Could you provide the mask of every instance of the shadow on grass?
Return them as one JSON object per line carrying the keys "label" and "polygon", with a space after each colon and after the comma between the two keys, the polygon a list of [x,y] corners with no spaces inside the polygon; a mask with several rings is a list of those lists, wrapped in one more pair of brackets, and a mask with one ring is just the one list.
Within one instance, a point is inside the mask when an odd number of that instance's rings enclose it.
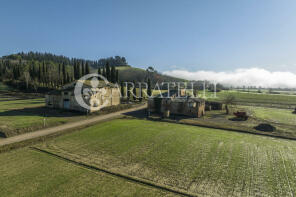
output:
{"label": "shadow on grass", "polygon": [[137,110],[130,112],[124,113],[124,115],[129,116],[136,118],[143,119],[147,117],[147,113],[146,109],[139,109],[141,110]]}
{"label": "shadow on grass", "polygon": [[0,112],[0,119],[2,115],[3,116],[12,116],[10,117],[17,116],[33,116],[52,117],[67,117],[80,116],[83,114],[79,112],[69,111],[58,109],[53,109],[45,107],[33,107],[31,108],[17,109],[9,110],[2,112]]}

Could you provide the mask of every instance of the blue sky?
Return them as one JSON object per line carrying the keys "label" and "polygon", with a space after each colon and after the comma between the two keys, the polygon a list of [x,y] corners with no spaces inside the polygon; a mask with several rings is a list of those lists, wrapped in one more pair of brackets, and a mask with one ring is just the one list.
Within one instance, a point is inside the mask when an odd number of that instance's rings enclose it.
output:
{"label": "blue sky", "polygon": [[50,52],[71,57],[78,57],[92,59],[117,55],[125,56],[130,64],[137,67],[153,66],[160,71],[166,71],[174,69],[181,69],[191,71],[206,70],[219,72],[224,71],[231,71],[235,69],[256,67],[266,69],[270,71],[287,71],[296,72],[296,1],[288,0],[283,1],[275,0],[236,0],[230,1],[222,0],[140,0],[62,1],[52,0],[48,1],[36,0],[19,1],[11,0],[1,0],[0,13],[0,56],[21,51],[31,51]]}

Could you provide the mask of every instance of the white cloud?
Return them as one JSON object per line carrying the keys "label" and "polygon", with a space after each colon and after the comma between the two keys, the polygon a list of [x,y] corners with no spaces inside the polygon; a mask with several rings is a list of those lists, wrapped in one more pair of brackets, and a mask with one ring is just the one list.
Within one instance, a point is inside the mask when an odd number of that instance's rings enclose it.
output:
{"label": "white cloud", "polygon": [[193,72],[185,70],[177,70],[167,71],[163,72],[164,74],[181,78],[189,80],[204,80],[215,81],[222,84],[226,85],[239,86],[244,86],[242,85],[248,86],[267,87],[267,88],[271,87],[292,88],[296,88],[296,74],[291,72],[285,72],[277,71],[273,72],[265,69],[259,68],[251,68],[247,69],[237,69],[233,71],[227,72],[203,71],[199,71]]}

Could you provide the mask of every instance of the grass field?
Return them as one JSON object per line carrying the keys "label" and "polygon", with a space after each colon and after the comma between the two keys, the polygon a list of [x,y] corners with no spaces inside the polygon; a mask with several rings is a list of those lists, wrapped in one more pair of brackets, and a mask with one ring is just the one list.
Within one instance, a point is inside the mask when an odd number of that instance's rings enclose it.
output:
{"label": "grass field", "polygon": [[171,194],[124,180],[104,173],[82,168],[72,164],[42,153],[34,151],[28,148],[1,154],[0,155],[0,161],[1,165],[0,172],[0,189],[2,197],[13,196],[21,197],[22,196],[45,196],[49,197],[64,196],[117,196],[174,196]]}
{"label": "grass field", "polygon": [[248,109],[252,112],[255,117],[260,119],[268,121],[272,123],[278,123],[282,124],[293,125],[296,127],[296,114],[293,114],[292,111],[294,110],[286,109],[276,109],[272,108],[254,107],[248,107]]}
{"label": "grass field", "polygon": [[[90,127],[77,132],[62,136],[46,143],[38,145],[38,147],[76,161],[79,161],[115,172],[151,181],[171,187],[206,196],[292,196],[296,194],[296,172],[295,167],[296,163],[296,142],[241,133],[168,123],[133,119],[119,119]],[[3,188],[8,183],[2,183]]]}
{"label": "grass field", "polygon": [[[231,95],[235,96],[235,102],[239,104],[255,104],[255,105],[259,104],[263,104],[273,106],[277,106],[287,108],[292,108],[296,106],[296,95],[278,94],[270,94],[260,93],[262,94],[234,91],[220,91],[222,92],[217,92],[217,98],[212,98],[214,93],[210,92],[206,92],[206,96],[211,100],[215,100],[222,101],[226,98],[227,95]],[[201,96],[204,94],[200,90],[199,95]]]}
{"label": "grass field", "polygon": [[58,111],[45,108],[44,105],[45,102],[43,98],[31,99],[22,99],[12,100],[16,98],[9,98],[9,100],[6,98],[1,98],[4,99],[0,103],[0,131],[12,134],[12,135],[23,132],[23,130],[29,131],[37,129],[44,127],[44,115],[45,117],[45,126],[50,126],[62,124],[67,122],[73,119],[78,118],[76,113],[76,115],[70,112],[66,112],[62,113]]}

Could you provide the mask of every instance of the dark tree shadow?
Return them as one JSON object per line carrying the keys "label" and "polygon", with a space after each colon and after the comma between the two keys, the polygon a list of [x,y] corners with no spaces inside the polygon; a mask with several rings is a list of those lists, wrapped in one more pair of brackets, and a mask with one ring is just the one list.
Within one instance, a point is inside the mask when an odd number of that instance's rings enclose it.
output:
{"label": "dark tree shadow", "polygon": [[44,107],[32,107],[34,108],[29,108],[19,109],[9,110],[2,112],[0,112],[0,117],[3,116],[12,116],[10,117],[17,116],[29,116],[56,117],[68,117],[79,116],[83,115],[83,113],[74,111],[71,111],[59,109],[55,109]]}

